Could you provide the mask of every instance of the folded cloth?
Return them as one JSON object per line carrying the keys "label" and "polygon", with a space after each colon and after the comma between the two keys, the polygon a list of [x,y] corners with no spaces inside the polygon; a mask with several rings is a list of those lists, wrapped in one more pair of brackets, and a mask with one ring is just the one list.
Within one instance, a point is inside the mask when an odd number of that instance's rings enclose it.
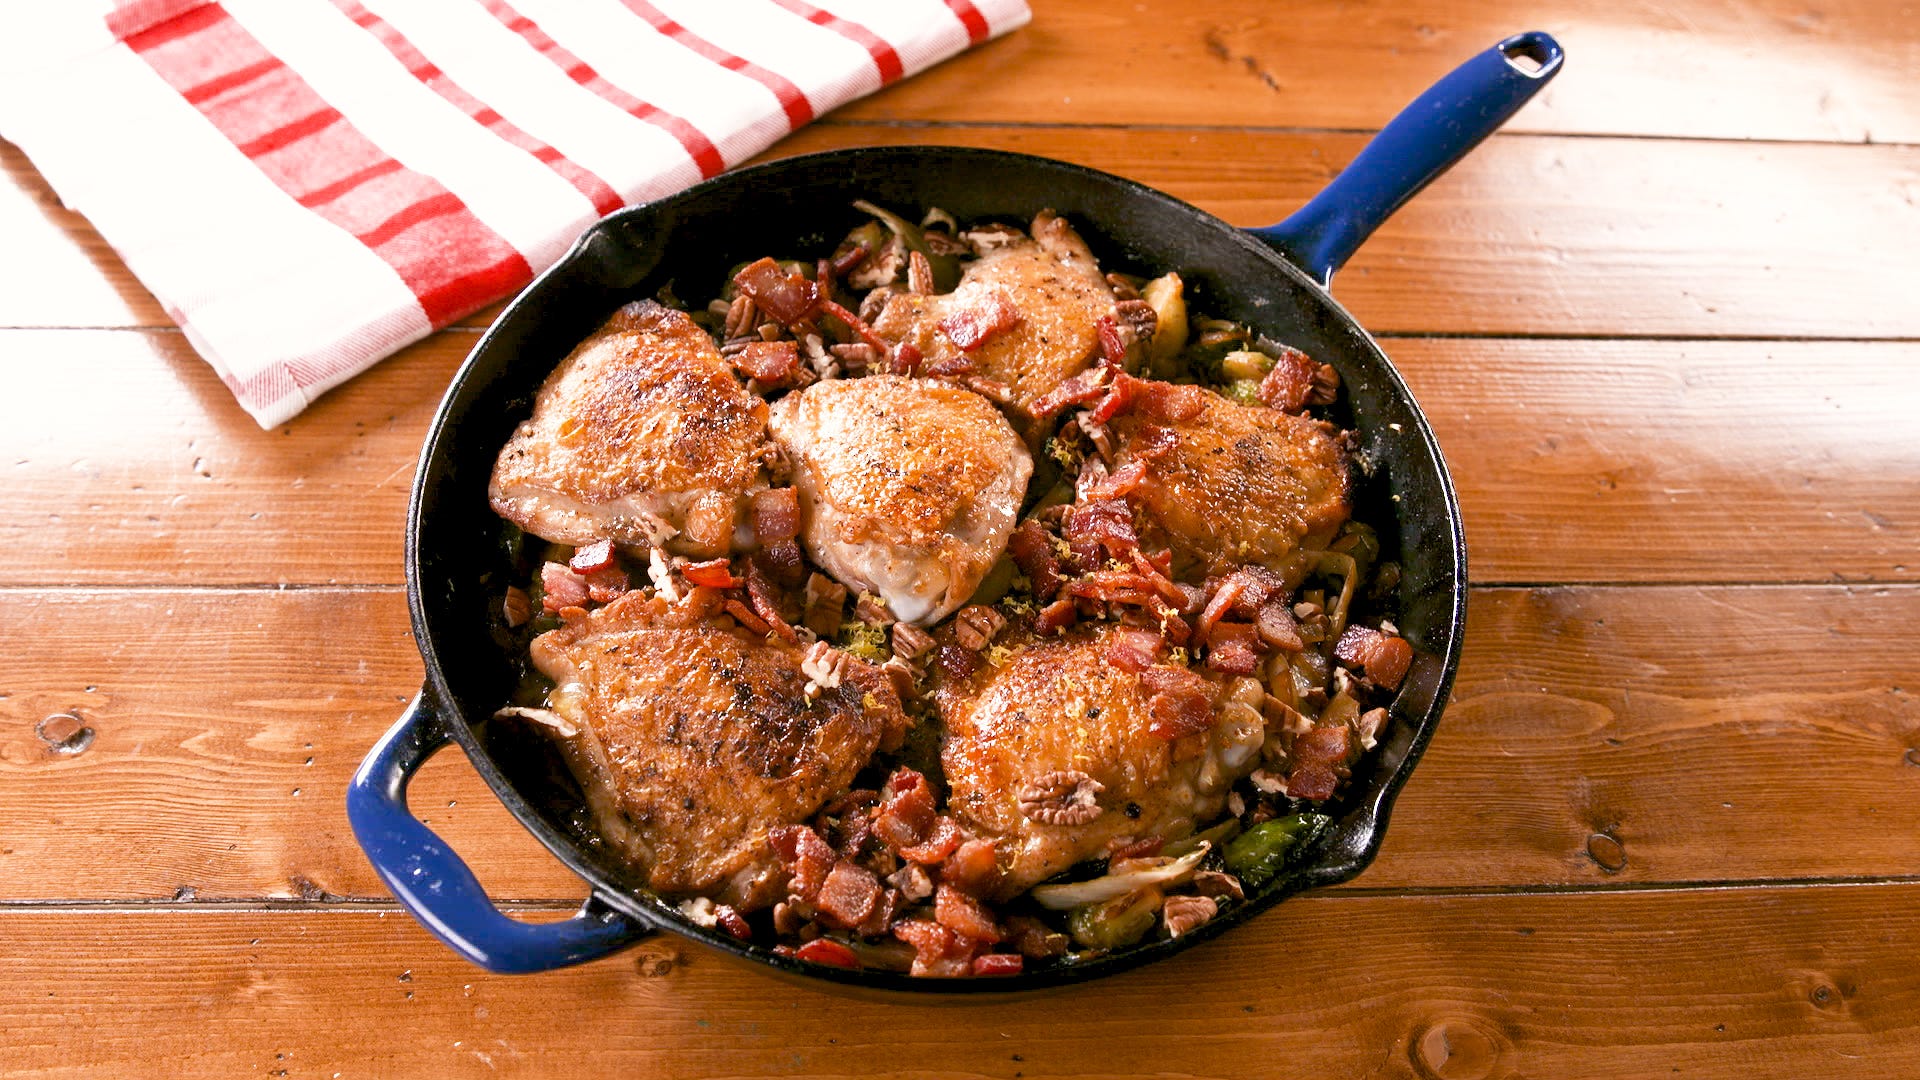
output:
{"label": "folded cloth", "polygon": [[0,0],[0,134],[26,151],[67,205],[88,216],[262,427],[287,421],[316,397],[400,347],[513,292],[558,258],[586,226],[612,209],[670,194],[745,160],[818,115],[1026,22],[1026,0],[131,0]]}

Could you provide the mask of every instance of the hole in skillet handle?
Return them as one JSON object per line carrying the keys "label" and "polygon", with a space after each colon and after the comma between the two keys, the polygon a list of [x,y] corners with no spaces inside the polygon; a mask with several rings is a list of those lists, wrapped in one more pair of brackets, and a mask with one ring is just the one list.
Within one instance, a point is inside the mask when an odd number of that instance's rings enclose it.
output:
{"label": "hole in skillet handle", "polygon": [[1514,70],[1530,78],[1545,79],[1553,75],[1564,60],[1564,54],[1556,40],[1541,32],[1528,32],[1503,40],[1497,48]]}

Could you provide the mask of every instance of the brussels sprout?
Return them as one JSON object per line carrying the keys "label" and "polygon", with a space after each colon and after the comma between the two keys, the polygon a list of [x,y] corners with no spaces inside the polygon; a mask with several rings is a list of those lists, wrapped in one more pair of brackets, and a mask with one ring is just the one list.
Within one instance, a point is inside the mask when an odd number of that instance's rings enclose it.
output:
{"label": "brussels sprout", "polygon": [[1067,920],[1070,934],[1078,945],[1090,948],[1114,949],[1133,944],[1147,935],[1155,925],[1164,896],[1154,887],[1103,902],[1087,904],[1070,910]]}
{"label": "brussels sprout", "polygon": [[1173,373],[1174,360],[1187,343],[1189,331],[1183,283],[1178,273],[1170,273],[1151,281],[1141,288],[1141,296],[1156,313],[1156,325],[1147,349],[1154,376],[1163,378]]}
{"label": "brussels sprout", "polygon": [[1330,819],[1318,814],[1301,813],[1267,821],[1254,826],[1228,844],[1223,857],[1227,871],[1239,877],[1249,889],[1259,889],[1272,880],[1284,867],[1291,852],[1308,839]]}
{"label": "brussels sprout", "polygon": [[933,273],[935,293],[951,292],[957,285],[960,275],[959,261],[955,255],[935,255],[925,241],[923,230],[895,214],[865,200],[855,200],[854,207],[878,219],[903,242],[910,251],[917,251],[926,257]]}

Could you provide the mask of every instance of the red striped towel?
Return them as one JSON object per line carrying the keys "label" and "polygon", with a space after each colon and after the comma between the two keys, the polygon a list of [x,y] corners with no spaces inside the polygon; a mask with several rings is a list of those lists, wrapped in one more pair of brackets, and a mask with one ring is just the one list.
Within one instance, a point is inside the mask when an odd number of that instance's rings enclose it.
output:
{"label": "red striped towel", "polygon": [[287,421],[321,393],[410,342],[514,291],[560,256],[584,227],[618,206],[662,197],[745,160],[818,115],[1026,22],[1026,0],[131,0],[0,0],[0,135],[22,147],[68,205],[89,217],[263,427]]}

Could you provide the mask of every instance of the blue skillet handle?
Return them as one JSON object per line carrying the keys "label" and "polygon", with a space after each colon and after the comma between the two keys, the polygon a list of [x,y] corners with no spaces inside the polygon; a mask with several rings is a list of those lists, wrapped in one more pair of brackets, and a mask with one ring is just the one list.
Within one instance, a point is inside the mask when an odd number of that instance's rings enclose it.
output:
{"label": "blue skillet handle", "polygon": [[[1563,50],[1549,34],[1536,31],[1513,36],[1464,63],[1420,96],[1388,124],[1340,175],[1301,209],[1277,225],[1249,231],[1324,284],[1392,213],[1496,130],[1560,71],[1564,58]],[[1532,62],[1532,68],[1520,66],[1522,58]]]}
{"label": "blue skillet handle", "polygon": [[408,810],[405,794],[408,781],[429,758],[451,741],[424,688],[394,725],[371,750],[351,782],[347,799],[348,817],[356,838],[378,874],[405,908],[430,931],[472,963],[501,974],[543,971],[597,959],[652,932],[648,927],[590,901],[572,918],[556,923],[531,924],[512,920],[495,907],[463,860]]}

